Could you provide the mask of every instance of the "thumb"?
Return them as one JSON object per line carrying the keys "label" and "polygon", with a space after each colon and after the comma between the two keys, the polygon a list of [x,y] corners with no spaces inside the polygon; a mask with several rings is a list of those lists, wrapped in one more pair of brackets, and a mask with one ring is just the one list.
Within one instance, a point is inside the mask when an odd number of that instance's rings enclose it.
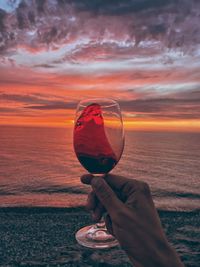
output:
{"label": "thumb", "polygon": [[122,202],[119,200],[114,192],[102,177],[93,177],[91,181],[91,185],[96,195],[100,201],[106,209],[112,218],[112,216],[119,208],[121,208]]}

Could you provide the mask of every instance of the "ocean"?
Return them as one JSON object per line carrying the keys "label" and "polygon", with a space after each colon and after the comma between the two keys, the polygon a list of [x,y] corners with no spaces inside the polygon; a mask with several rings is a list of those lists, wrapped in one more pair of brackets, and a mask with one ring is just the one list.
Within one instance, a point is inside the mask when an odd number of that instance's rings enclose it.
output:
{"label": "ocean", "polygon": [[[40,206],[63,207],[75,207],[84,204],[85,195],[89,190],[87,186],[81,184],[80,180],[80,176],[86,172],[77,159],[73,151],[72,138],[72,129],[68,128],[54,128],[7,126],[0,126],[0,207],[15,206]],[[112,172],[128,177],[148,182],[151,188],[156,207],[163,210],[192,211],[200,208],[200,194],[199,190],[200,186],[200,133],[192,133],[156,132],[141,132],[127,131],[125,134],[125,148],[121,160]]]}
{"label": "ocean", "polygon": [[[127,177],[145,181],[150,185],[153,198],[168,237],[179,253],[187,266],[195,267],[199,266],[198,258],[200,243],[200,189],[200,137],[200,133],[152,132],[140,132],[131,130],[125,132],[125,148],[121,159],[112,172]],[[80,176],[86,172],[78,161],[73,151],[72,138],[72,128],[55,128],[11,126],[0,126],[0,215],[2,222],[1,230],[5,238],[5,244],[9,245],[8,236],[5,232],[4,226],[12,217],[5,214],[5,209],[9,208],[18,210],[20,206],[28,210],[28,214],[23,218],[30,217],[29,224],[36,218],[31,215],[35,208],[53,209],[54,213],[56,208],[77,208],[84,205],[87,193],[91,188],[80,183]],[[17,257],[24,255],[25,247],[21,253],[16,252]],[[20,231],[21,231],[21,223],[16,216]],[[6,253],[2,246],[2,256]],[[65,215],[59,215],[60,220]],[[51,239],[48,244],[53,244]],[[15,230],[15,236],[19,233]],[[37,224],[41,223],[38,218]],[[12,245],[16,248],[21,246]],[[27,258],[31,259],[28,253]],[[18,236],[15,241],[18,242]]]}

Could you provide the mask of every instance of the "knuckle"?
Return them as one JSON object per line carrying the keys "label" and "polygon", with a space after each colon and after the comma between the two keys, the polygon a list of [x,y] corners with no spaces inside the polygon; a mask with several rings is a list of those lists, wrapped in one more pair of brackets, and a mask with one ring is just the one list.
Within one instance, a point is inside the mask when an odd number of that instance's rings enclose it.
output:
{"label": "knuckle", "polygon": [[124,186],[122,191],[124,191],[124,193],[128,195],[134,191],[135,190],[135,186],[134,182],[130,179],[128,180],[127,180]]}
{"label": "knuckle", "polygon": [[145,182],[141,182],[139,188],[139,192],[144,195],[148,197],[152,194],[151,193],[149,185]]}
{"label": "knuckle", "polygon": [[127,186],[131,188],[132,186],[133,188],[134,184],[133,180],[129,179],[128,181],[127,179]]}
{"label": "knuckle", "polygon": [[104,187],[103,183],[102,178],[93,178],[92,180],[92,184],[91,182],[92,186],[96,189],[94,190],[103,191]]}

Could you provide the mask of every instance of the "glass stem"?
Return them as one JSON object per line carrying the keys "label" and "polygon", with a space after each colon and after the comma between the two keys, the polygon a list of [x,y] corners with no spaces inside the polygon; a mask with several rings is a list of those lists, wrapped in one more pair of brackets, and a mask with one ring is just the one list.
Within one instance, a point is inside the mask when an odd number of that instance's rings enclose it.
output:
{"label": "glass stem", "polygon": [[105,228],[105,222],[103,218],[103,216],[97,224],[96,222],[96,226],[98,229]]}
{"label": "glass stem", "polygon": [[[96,222],[96,228],[101,229],[105,229],[106,228],[105,221],[103,217],[102,216],[100,220],[97,224]],[[95,174],[94,177],[99,177],[103,179],[105,176],[105,174]]]}

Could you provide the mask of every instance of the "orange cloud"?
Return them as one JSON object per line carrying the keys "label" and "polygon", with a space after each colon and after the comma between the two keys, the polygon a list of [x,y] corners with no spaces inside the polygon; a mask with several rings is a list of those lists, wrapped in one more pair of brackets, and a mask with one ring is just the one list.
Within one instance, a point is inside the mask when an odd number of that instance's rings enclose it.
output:
{"label": "orange cloud", "polygon": [[[74,114],[78,101],[84,98],[101,97],[113,98],[119,101],[123,111],[126,129],[155,129],[190,130],[195,131],[199,130],[200,111],[199,106],[200,97],[198,93],[199,76],[196,69],[193,75],[190,70],[184,68],[176,70],[170,72],[168,69],[156,70],[130,70],[112,71],[105,73],[100,73],[96,72],[90,73],[74,73],[70,72],[65,74],[45,72],[33,70],[27,67],[1,67],[0,88],[0,123],[3,124],[49,125],[70,126],[74,116]],[[187,72],[190,79],[187,81]]]}

